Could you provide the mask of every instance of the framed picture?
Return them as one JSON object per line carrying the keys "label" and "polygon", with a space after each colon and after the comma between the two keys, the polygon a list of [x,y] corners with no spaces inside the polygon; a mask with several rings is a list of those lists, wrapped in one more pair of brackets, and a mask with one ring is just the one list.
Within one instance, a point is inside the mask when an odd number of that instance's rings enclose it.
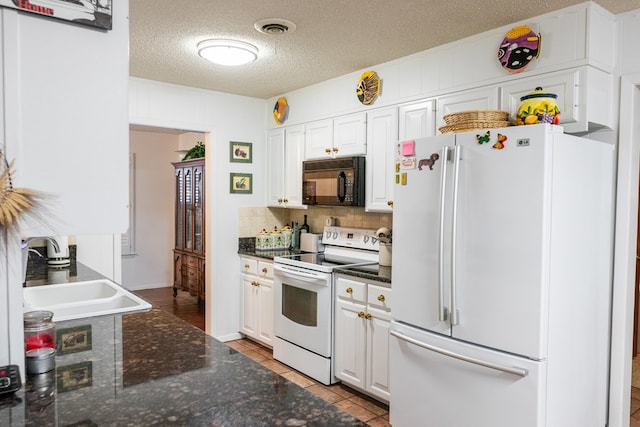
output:
{"label": "framed picture", "polygon": [[0,0],[0,6],[7,7],[37,14],[51,17],[101,29],[112,30],[112,0],[75,1],[61,0],[47,0],[43,2],[39,1],[34,5],[27,1],[4,0]]}
{"label": "framed picture", "polygon": [[230,173],[230,193],[252,194],[252,189],[253,185],[252,178],[252,174],[236,173]]}
{"label": "framed picture", "polygon": [[89,325],[85,325],[71,328],[59,329],[56,332],[56,341],[58,344],[57,354],[60,355],[84,351],[91,350],[92,346],[92,331],[90,323]]}
{"label": "framed picture", "polygon": [[92,386],[92,360],[56,368],[57,388],[58,393],[61,393],[86,387]]}
{"label": "framed picture", "polygon": [[230,162],[247,163],[252,163],[252,143],[244,142],[240,142],[230,141]]}

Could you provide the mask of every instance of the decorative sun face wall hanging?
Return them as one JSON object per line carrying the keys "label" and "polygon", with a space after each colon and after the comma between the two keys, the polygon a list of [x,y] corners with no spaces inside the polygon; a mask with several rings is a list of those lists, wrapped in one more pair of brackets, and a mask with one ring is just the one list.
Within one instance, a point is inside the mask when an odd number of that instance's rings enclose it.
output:
{"label": "decorative sun face wall hanging", "polygon": [[286,98],[282,97],[276,101],[273,111],[274,120],[278,125],[282,125],[286,119],[288,114],[288,106]]}
{"label": "decorative sun face wall hanging", "polygon": [[541,35],[533,32],[529,26],[524,25],[513,28],[507,32],[498,50],[498,58],[503,68],[510,73],[519,73],[525,70],[531,61],[539,56],[540,51]]}
{"label": "decorative sun face wall hanging", "polygon": [[368,71],[363,73],[358,83],[356,93],[359,100],[362,104],[367,105],[371,104],[376,99],[380,92],[380,88],[381,84],[380,80],[377,75],[374,71]]}

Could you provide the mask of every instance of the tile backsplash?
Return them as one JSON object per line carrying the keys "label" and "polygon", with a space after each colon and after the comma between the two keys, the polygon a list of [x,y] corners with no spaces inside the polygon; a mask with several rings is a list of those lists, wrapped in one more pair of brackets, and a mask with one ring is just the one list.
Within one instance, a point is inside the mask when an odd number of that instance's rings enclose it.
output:
{"label": "tile backsplash", "polygon": [[253,237],[263,229],[271,230],[275,225],[279,228],[296,220],[301,225],[306,214],[311,233],[319,233],[323,231],[327,218],[332,217],[336,219],[339,226],[376,229],[383,226],[391,228],[392,224],[392,213],[377,213],[365,212],[364,208],[353,208],[349,207],[296,209],[257,207],[244,207],[239,209],[239,237]]}

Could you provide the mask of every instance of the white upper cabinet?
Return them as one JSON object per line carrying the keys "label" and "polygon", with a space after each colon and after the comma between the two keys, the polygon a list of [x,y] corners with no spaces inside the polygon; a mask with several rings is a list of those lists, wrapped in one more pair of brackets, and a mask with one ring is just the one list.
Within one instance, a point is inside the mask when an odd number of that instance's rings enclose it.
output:
{"label": "white upper cabinet", "polygon": [[489,87],[466,91],[440,97],[437,100],[436,127],[438,128],[445,125],[443,117],[448,114],[465,111],[478,110],[499,110],[499,88],[496,86]]}
{"label": "white upper cabinet", "polygon": [[362,155],[366,154],[366,113],[358,113],[335,119],[333,127],[334,133],[332,152],[333,151],[335,157],[340,157]]}
{"label": "white upper cabinet", "polygon": [[267,180],[267,205],[277,207],[302,207],[302,164],[304,157],[305,125],[298,125],[285,128],[273,129],[267,133],[266,162]]}
{"label": "white upper cabinet", "polygon": [[520,79],[502,85],[501,109],[509,112],[512,122],[521,102],[521,97],[540,87],[546,92],[556,94],[558,106],[560,110],[560,123],[568,133],[578,133],[605,127],[610,128],[614,127],[612,109],[613,79],[612,75],[589,66],[579,68]]}
{"label": "white upper cabinet", "polygon": [[313,122],[306,124],[305,155],[305,159],[317,159],[341,157],[360,155],[366,154],[366,113],[358,113],[356,114],[348,115],[332,120],[325,120]]}
{"label": "white upper cabinet", "polygon": [[365,211],[391,212],[392,207],[393,189],[395,177],[395,149],[398,138],[398,111],[396,107],[367,112],[367,138],[368,144],[366,168],[366,194]]}
{"label": "white upper cabinet", "polygon": [[267,193],[267,205],[272,206],[281,206],[283,202],[284,192],[284,184],[285,180],[284,173],[285,141],[283,128],[272,129],[267,133],[266,150]]}
{"label": "white upper cabinet", "polygon": [[285,180],[284,184],[285,196],[285,203],[287,207],[305,207],[302,203],[302,163],[304,159],[305,139],[305,129],[304,125],[298,125],[285,128],[285,174]]}
{"label": "white upper cabinet", "polygon": [[333,139],[333,120],[322,120],[305,124],[305,159],[315,159],[326,158],[332,155]]}
{"label": "white upper cabinet", "polygon": [[431,99],[424,101],[401,105],[399,108],[399,132],[398,139],[402,141],[407,140],[435,135],[435,100]]}

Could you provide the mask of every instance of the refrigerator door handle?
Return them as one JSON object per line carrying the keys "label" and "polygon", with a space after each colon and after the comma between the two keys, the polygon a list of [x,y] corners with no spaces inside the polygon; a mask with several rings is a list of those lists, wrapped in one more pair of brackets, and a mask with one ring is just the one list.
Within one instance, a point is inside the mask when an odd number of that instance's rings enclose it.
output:
{"label": "refrigerator door handle", "polygon": [[459,313],[457,307],[456,298],[457,294],[456,287],[456,258],[457,250],[456,246],[457,238],[457,229],[458,197],[460,166],[462,148],[460,145],[456,145],[453,154],[454,167],[453,178],[453,199],[452,218],[451,245],[451,255],[450,270],[451,284],[451,300],[450,304],[451,310],[451,325],[459,325]]}
{"label": "refrigerator door handle", "polygon": [[438,319],[441,323],[447,320],[447,310],[444,301],[444,266],[445,256],[444,252],[445,212],[445,208],[447,173],[447,166],[450,159],[450,147],[444,146],[442,149],[442,164],[440,180],[439,215],[439,235],[438,258],[438,291],[439,295],[438,300]]}
{"label": "refrigerator door handle", "polygon": [[431,351],[466,362],[507,373],[521,377],[525,377],[530,373],[527,369],[515,367],[510,367],[463,355],[454,352],[430,345],[407,336],[397,331],[391,330],[390,334],[401,340],[402,340],[425,349]]}

